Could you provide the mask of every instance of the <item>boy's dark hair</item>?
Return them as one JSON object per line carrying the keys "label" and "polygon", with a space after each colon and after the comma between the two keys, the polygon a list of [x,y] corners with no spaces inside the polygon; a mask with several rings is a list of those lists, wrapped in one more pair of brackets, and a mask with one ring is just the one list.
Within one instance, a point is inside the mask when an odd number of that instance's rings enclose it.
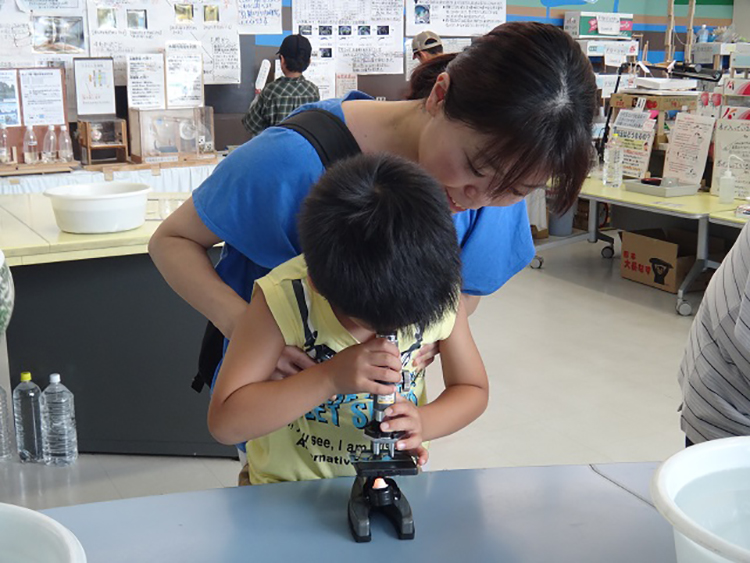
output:
{"label": "boy's dark hair", "polygon": [[283,56],[285,65],[288,71],[293,72],[304,72],[310,65],[312,47],[308,39],[304,36],[298,34],[285,37],[277,53]]}
{"label": "boy's dark hair", "polygon": [[490,139],[479,155],[478,167],[487,166],[496,170],[491,196],[504,193],[536,171],[549,175],[555,211],[564,211],[574,203],[590,167],[593,150],[591,128],[597,105],[595,77],[590,63],[578,44],[563,30],[551,25],[534,22],[510,22],[498,26],[487,34],[476,39],[462,53],[435,58],[417,68],[422,74],[412,79],[411,91],[428,97],[429,91],[423,79],[436,78],[444,67],[450,78],[444,104],[445,115],[487,135]]}
{"label": "boy's dark hair", "polygon": [[461,283],[460,251],[446,196],[439,184],[416,165],[398,157],[383,154],[375,155],[362,154],[337,163],[329,169],[313,188],[304,202],[299,218],[300,243],[307,263],[309,275],[317,291],[345,314],[362,321],[378,332],[385,333],[414,326],[426,327],[439,321],[447,311],[457,306]]}

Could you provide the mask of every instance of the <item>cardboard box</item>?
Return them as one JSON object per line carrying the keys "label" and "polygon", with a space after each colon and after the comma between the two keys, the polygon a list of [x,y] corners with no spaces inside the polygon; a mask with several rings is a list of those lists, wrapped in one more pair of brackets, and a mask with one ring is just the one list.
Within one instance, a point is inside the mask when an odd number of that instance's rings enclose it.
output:
{"label": "cardboard box", "polygon": [[[570,34],[573,38],[586,38],[631,37],[633,28],[633,14],[577,11],[565,11],[564,30]],[[608,25],[606,29],[600,29],[600,23]],[[613,23],[617,34],[612,31]]]}
{"label": "cardboard box", "polygon": [[[622,244],[621,277],[675,294],[695,262],[696,256],[696,234],[675,229],[651,229],[642,231],[630,232],[625,231],[621,233]],[[709,241],[709,254],[718,257],[723,253],[724,243],[722,239],[712,237]],[[706,289],[712,272],[706,271],[690,287],[691,291]]]}

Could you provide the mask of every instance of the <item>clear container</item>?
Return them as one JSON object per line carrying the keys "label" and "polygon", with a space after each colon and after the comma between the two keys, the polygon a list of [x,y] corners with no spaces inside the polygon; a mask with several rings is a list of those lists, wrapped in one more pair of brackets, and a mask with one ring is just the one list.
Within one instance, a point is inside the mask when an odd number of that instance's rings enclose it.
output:
{"label": "clear container", "polygon": [[0,164],[6,164],[10,162],[11,158],[11,149],[9,145],[8,139],[8,135],[6,123],[3,120],[0,124]]}
{"label": "clear container", "polygon": [[7,401],[7,394],[4,388],[0,385],[0,461],[8,460],[12,458],[11,425],[9,413],[9,407]]}
{"label": "clear container", "polygon": [[23,149],[24,163],[29,164],[35,164],[39,162],[38,142],[32,126],[27,126],[24,136],[23,145]]}
{"label": "clear container", "polygon": [[58,158],[60,162],[73,162],[73,153],[72,142],[68,130],[67,125],[62,125],[60,128],[60,133],[58,147]]}
{"label": "clear container", "polygon": [[44,460],[48,465],[63,466],[69,465],[75,462],[78,456],[76,423],[73,393],[61,383],[59,374],[50,374],[50,383],[45,389],[42,395],[43,449]]}
{"label": "clear container", "polygon": [[41,390],[31,379],[31,374],[24,371],[21,375],[21,383],[13,390],[13,399],[17,449],[21,462],[43,462],[43,448],[41,414]]}
{"label": "clear container", "polygon": [[618,188],[622,185],[623,177],[623,169],[624,153],[621,141],[618,135],[614,134],[605,147],[604,156],[604,164],[602,174],[602,180],[605,186],[614,188]]}
{"label": "clear container", "polygon": [[42,162],[47,163],[54,163],[57,159],[57,139],[54,126],[53,125],[49,125],[43,141],[42,156]]}

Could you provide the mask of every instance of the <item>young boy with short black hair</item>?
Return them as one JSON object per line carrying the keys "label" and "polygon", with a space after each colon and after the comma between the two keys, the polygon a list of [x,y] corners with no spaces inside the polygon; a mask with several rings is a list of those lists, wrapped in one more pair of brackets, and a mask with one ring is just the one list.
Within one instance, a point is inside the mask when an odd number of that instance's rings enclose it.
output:
{"label": "young boy with short black hair", "polygon": [[[256,282],[253,297],[231,340],[217,378],[208,413],[209,429],[218,441],[229,444],[246,442],[249,479],[252,484],[354,475],[349,455],[370,444],[363,430],[372,417],[372,394],[391,394],[404,369],[412,372],[412,386],[387,411],[381,430],[404,433],[395,447],[415,454],[423,465],[428,457],[422,441],[443,437],[468,425],[486,409],[489,384],[483,364],[470,332],[466,313],[461,303],[460,251],[444,190],[417,166],[396,156],[361,155],[335,164],[321,178],[304,203],[298,224],[303,255],[286,262]],[[424,371],[413,370],[412,358],[422,345],[439,342],[445,389],[431,404],[426,402]],[[271,378],[281,351],[288,345],[299,347],[321,363],[279,381]],[[398,332],[398,347],[376,335]]]}

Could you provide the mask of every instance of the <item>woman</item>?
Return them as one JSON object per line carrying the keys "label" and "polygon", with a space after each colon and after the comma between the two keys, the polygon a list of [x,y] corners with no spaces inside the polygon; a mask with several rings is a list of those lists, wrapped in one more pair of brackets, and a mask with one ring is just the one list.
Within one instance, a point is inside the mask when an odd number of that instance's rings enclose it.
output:
{"label": "woman", "polygon": [[[590,164],[591,127],[596,105],[596,85],[590,63],[574,40],[560,29],[546,24],[516,22],[500,25],[451,60],[445,56],[425,64],[447,65],[423,100],[377,101],[360,92],[306,106],[323,108],[343,119],[364,153],[390,152],[418,163],[445,187],[461,245],[466,309],[473,312],[480,296],[492,293],[530,262],[534,253],[523,196],[550,181],[557,210],[565,210],[575,201]],[[272,127],[230,154],[189,200],[159,226],[148,247],[155,264],[173,289],[229,337],[247,304],[254,280],[299,253],[296,219],[300,204],[324,169],[313,147],[294,131]],[[279,373],[286,376],[313,363],[299,350],[287,349],[278,364]],[[206,250],[221,241],[226,243],[215,271]],[[438,351],[432,348],[421,351],[418,364],[427,365]]]}

